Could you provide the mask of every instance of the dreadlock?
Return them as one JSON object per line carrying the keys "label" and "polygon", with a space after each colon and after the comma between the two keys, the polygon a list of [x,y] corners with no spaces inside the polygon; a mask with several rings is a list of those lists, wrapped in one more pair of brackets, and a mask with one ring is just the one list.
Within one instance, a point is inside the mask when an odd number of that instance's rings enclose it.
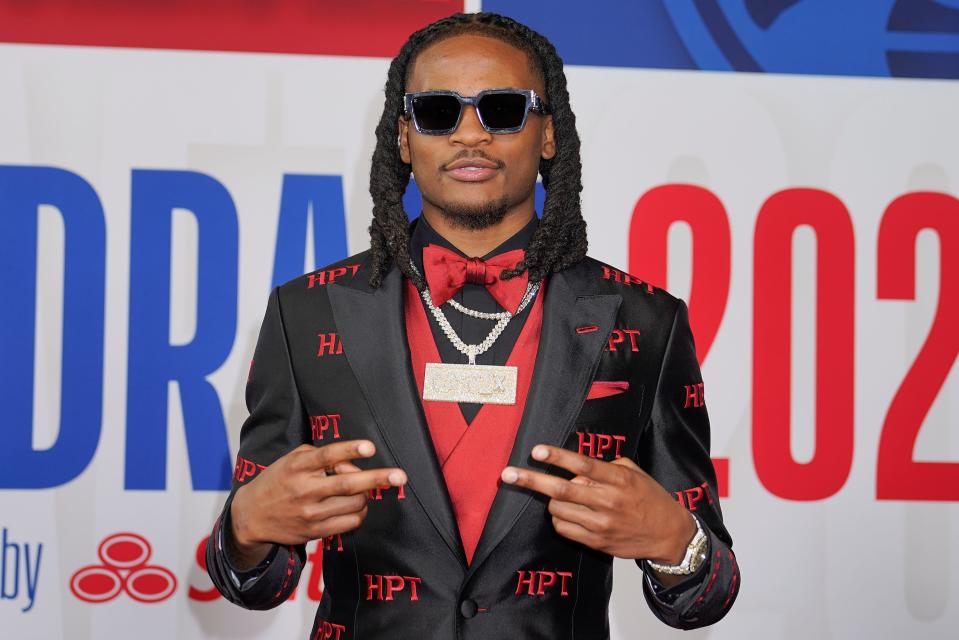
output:
{"label": "dreadlock", "polygon": [[550,273],[567,268],[584,258],[587,248],[586,224],[580,209],[581,175],[580,142],[569,100],[562,60],[551,43],[537,32],[507,17],[493,13],[458,13],[435,22],[412,34],[391,63],[385,88],[385,104],[376,132],[377,143],[372,158],[370,191],[373,201],[373,220],[369,229],[371,237],[372,271],[369,282],[372,287],[378,288],[393,259],[401,271],[421,290],[427,286],[424,279],[410,268],[408,216],[401,203],[410,178],[412,168],[401,160],[397,143],[399,118],[403,112],[403,98],[408,77],[418,53],[430,45],[454,36],[465,34],[481,35],[500,40],[525,52],[535,72],[543,81],[546,93],[544,98],[553,119],[557,152],[551,160],[540,159],[539,170],[546,193],[541,221],[526,250],[525,259],[500,275],[505,280],[528,270],[530,282],[538,282]]}

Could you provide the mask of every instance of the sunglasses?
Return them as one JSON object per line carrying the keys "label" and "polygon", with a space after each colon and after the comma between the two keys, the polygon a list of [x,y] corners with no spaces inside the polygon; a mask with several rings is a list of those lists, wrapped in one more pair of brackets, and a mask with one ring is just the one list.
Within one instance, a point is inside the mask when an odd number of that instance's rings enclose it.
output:
{"label": "sunglasses", "polygon": [[487,132],[496,134],[515,133],[521,131],[525,125],[530,111],[542,114],[548,113],[548,109],[539,95],[533,90],[507,89],[487,89],[472,97],[462,96],[455,91],[442,90],[408,93],[404,94],[404,114],[412,119],[417,132],[430,135],[448,135],[455,131],[460,122],[465,104],[475,106],[480,123]]}

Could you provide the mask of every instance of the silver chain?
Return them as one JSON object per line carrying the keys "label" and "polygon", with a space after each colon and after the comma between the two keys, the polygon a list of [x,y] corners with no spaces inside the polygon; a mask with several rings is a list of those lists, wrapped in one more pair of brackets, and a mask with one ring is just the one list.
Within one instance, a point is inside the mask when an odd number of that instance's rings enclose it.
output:
{"label": "silver chain", "polygon": [[447,301],[452,307],[465,314],[474,317],[482,319],[499,320],[509,314],[509,311],[495,312],[482,312],[470,309],[464,306],[452,298]]}
{"label": "silver chain", "polygon": [[[483,341],[478,344],[468,345],[460,339],[446,317],[442,310],[434,305],[428,287],[421,292],[424,301],[445,334],[457,350],[468,357],[469,364],[476,364],[475,360],[477,356],[488,350],[505,329],[514,314],[508,311],[493,313],[488,313],[472,310],[451,299],[446,302],[458,310],[471,316],[484,319],[496,319],[497,323]],[[515,315],[520,314],[535,296],[539,288],[539,282],[534,284],[529,283]],[[420,275],[411,259],[410,265],[415,274]]]}

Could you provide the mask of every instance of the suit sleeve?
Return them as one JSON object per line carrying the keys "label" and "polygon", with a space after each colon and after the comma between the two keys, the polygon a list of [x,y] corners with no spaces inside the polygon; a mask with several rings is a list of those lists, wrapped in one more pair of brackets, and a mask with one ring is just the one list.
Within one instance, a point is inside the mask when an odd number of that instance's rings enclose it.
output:
{"label": "suit sleeve", "polygon": [[293,449],[309,441],[308,419],[305,414],[292,368],[281,309],[279,287],[271,292],[251,364],[246,389],[246,400],[249,416],[241,427],[239,448],[230,491],[205,548],[207,570],[216,588],[228,600],[247,609],[270,609],[285,601],[296,587],[306,557],[305,545],[274,545],[267,556],[257,567],[243,572],[236,570],[229,556],[230,542],[230,509],[236,492],[255,477],[264,468]]}
{"label": "suit sleeve", "polygon": [[740,580],[737,562],[731,549],[732,540],[723,522],[718,496],[715,472],[710,457],[710,427],[704,399],[704,389],[685,303],[679,300],[662,360],[649,420],[645,426],[638,446],[636,463],[677,499],[699,520],[709,541],[707,558],[696,574],[667,590],[658,582],[653,571],[643,559],[635,561],[644,571],[643,589],[648,604],[657,617],[670,626],[681,629],[692,629],[715,623],[727,613],[738,593]]}

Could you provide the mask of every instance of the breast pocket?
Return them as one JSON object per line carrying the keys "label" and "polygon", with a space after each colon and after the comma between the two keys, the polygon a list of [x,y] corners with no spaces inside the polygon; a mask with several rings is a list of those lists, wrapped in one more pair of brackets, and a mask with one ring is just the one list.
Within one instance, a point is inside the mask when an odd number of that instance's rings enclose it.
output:
{"label": "breast pocket", "polygon": [[610,461],[623,456],[631,457],[635,455],[640,426],[639,422],[643,407],[644,385],[628,385],[626,381],[598,381],[593,384],[564,447],[590,457]]}

